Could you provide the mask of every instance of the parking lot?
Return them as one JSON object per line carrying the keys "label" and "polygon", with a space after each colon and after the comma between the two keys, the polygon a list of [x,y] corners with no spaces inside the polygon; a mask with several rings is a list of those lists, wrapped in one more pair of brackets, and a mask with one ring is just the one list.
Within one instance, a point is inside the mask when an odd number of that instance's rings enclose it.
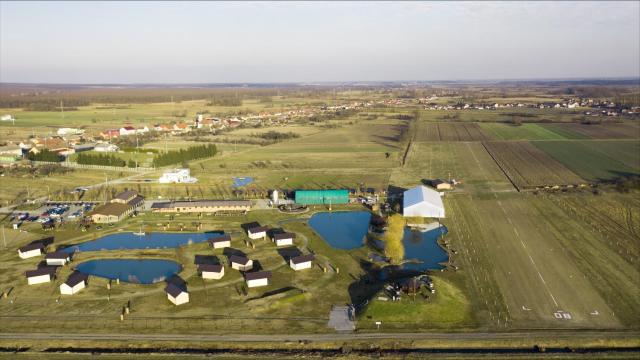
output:
{"label": "parking lot", "polygon": [[84,214],[89,212],[95,207],[94,203],[88,202],[69,202],[63,203],[49,202],[34,210],[28,211],[17,211],[12,214],[10,220],[15,224],[19,224],[23,222],[40,222],[38,223],[67,222],[76,221],[83,218]]}

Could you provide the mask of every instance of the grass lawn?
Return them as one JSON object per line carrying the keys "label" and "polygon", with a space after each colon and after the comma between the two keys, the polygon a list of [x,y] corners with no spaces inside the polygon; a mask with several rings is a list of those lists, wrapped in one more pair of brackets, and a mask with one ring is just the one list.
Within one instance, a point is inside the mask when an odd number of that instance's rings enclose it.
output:
{"label": "grass lawn", "polygon": [[388,330],[388,328],[410,328],[457,327],[473,326],[475,323],[473,319],[470,303],[461,289],[445,278],[434,275],[432,279],[437,290],[435,294],[430,294],[426,301],[420,294],[416,295],[415,300],[411,297],[406,295],[398,302],[376,300],[375,297],[360,316],[359,326],[375,328],[375,321],[382,321],[382,330]]}

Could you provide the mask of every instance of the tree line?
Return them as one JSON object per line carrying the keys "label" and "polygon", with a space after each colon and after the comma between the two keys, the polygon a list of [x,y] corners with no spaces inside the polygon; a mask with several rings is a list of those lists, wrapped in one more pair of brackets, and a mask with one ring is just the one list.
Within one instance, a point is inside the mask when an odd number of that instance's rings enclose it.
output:
{"label": "tree line", "polygon": [[153,160],[154,167],[158,167],[176,164],[184,163],[190,160],[192,160],[209,157],[213,157],[217,152],[217,147],[213,144],[209,144],[207,145],[193,146],[186,149],[182,149],[174,151],[169,151],[156,156]]}
{"label": "tree line", "polygon": [[119,167],[124,167],[127,165],[126,161],[120,158],[113,155],[99,154],[91,154],[79,153],[76,160],[77,164],[94,165],[110,166]]}
{"label": "tree line", "polygon": [[33,153],[29,153],[27,156],[28,159],[32,161],[58,162],[62,161],[63,157],[57,153],[46,149],[43,149],[43,150],[37,153],[38,154]]}

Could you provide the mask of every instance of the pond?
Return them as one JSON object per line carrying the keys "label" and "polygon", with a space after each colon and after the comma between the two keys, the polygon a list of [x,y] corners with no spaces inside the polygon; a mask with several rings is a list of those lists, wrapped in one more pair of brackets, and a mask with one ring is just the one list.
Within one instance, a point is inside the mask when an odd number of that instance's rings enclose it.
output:
{"label": "pond", "polygon": [[349,250],[363,246],[368,231],[371,218],[371,213],[364,211],[339,211],[337,212],[322,212],[314,214],[310,219],[308,223],[316,233],[334,248]]}
{"label": "pond", "polygon": [[174,248],[189,244],[204,242],[210,238],[223,235],[223,232],[210,232],[206,233],[151,233],[144,235],[136,235],[133,233],[120,233],[108,235],[95,240],[67,247],[61,250],[70,253],[77,251],[94,251],[107,250],[130,249],[151,249]]}
{"label": "pond", "polygon": [[156,259],[98,259],[84,262],[75,266],[76,269],[82,273],[114,280],[118,279],[125,282],[143,284],[150,284],[162,281],[173,276],[181,271],[181,265],[173,261]]}
{"label": "pond", "polygon": [[416,231],[406,228],[404,235],[403,242],[405,250],[405,260],[415,259],[421,263],[406,263],[402,265],[402,269],[415,271],[436,270],[444,268],[440,263],[448,262],[448,254],[437,242],[438,238],[447,233],[447,229],[444,225],[437,228],[424,232]]}

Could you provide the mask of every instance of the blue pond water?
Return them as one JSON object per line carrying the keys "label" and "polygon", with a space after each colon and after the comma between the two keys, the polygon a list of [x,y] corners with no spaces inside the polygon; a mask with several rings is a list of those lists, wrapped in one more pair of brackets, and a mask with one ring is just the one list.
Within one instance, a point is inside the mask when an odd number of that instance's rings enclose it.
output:
{"label": "blue pond water", "polygon": [[213,232],[209,233],[150,233],[143,236],[135,235],[132,233],[120,233],[107,235],[98,239],[65,248],[63,251],[70,253],[77,251],[95,251],[106,250],[129,249],[146,249],[175,248],[186,244],[203,242],[210,238],[223,235],[223,232]]}
{"label": "blue pond water", "polygon": [[413,231],[408,228],[405,231],[403,241],[405,249],[405,259],[415,259],[422,263],[406,263],[402,265],[402,269],[415,271],[436,270],[444,268],[440,263],[448,261],[448,255],[446,251],[437,244],[437,239],[447,233],[447,228],[443,226],[426,232]]}
{"label": "blue pond water", "polygon": [[233,179],[233,183],[232,187],[236,188],[240,187],[245,186],[255,181],[253,177],[236,177],[234,178]]}
{"label": "blue pond water", "polygon": [[368,231],[371,217],[371,213],[364,211],[340,211],[338,212],[322,212],[314,214],[308,222],[312,229],[317,233],[328,243],[335,248],[348,250],[363,246],[365,237]]}
{"label": "blue pond water", "polygon": [[114,280],[119,279],[125,282],[145,284],[150,284],[165,280],[180,272],[181,268],[180,264],[173,261],[156,259],[98,259],[84,262],[74,266],[77,270],[85,274],[92,275]]}

